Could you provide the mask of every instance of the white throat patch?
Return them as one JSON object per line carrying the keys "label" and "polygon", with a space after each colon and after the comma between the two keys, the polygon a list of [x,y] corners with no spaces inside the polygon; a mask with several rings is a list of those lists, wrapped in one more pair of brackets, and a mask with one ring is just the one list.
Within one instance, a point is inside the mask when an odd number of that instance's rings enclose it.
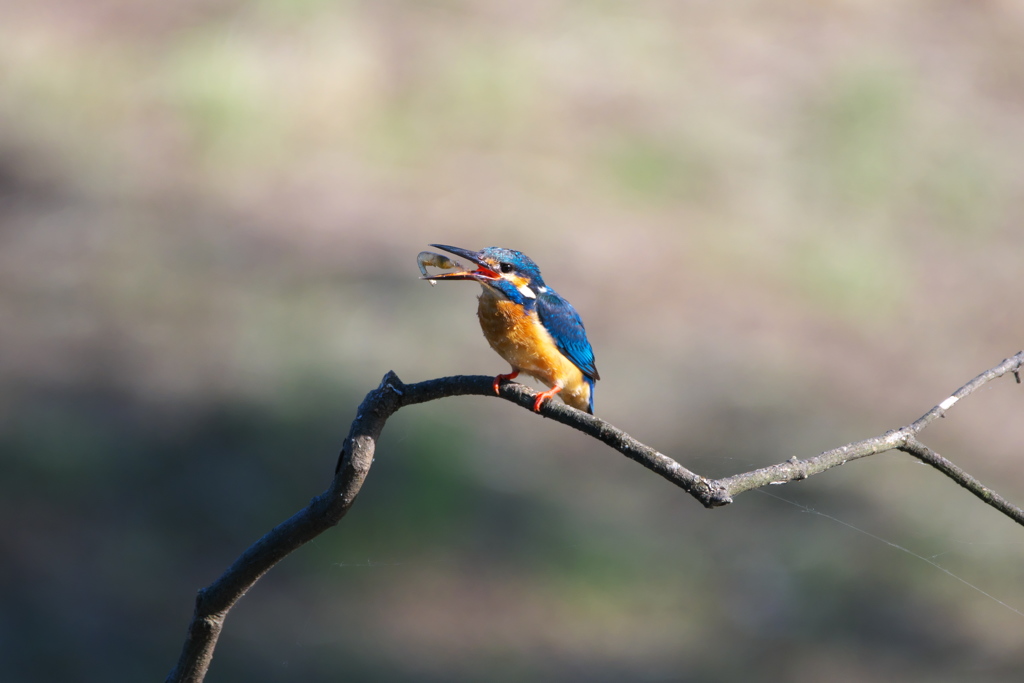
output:
{"label": "white throat patch", "polygon": [[527,284],[521,284],[517,289],[524,297],[529,298],[535,299],[536,297],[535,293],[532,290]]}

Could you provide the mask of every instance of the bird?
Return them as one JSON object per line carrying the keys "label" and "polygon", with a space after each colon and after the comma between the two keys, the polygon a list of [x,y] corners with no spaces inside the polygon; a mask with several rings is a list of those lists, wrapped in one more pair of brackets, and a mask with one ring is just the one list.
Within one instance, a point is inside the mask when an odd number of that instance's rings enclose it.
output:
{"label": "bird", "polygon": [[511,372],[494,377],[493,388],[497,395],[501,381],[514,379],[522,372],[547,385],[550,389],[538,394],[532,408],[537,413],[545,401],[557,395],[567,404],[593,415],[595,382],[600,379],[593,351],[580,316],[571,304],[546,285],[535,262],[520,251],[497,247],[488,247],[478,251],[440,244],[429,245],[472,261],[477,267],[473,270],[436,274],[422,279],[477,281],[482,287],[478,308],[478,318],[485,337],[492,348],[511,365]]}

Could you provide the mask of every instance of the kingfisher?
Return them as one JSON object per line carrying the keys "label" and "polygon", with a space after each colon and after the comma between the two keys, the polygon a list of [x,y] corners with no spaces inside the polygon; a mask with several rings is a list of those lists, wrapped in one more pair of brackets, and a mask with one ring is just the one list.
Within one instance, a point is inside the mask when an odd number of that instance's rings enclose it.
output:
{"label": "kingfisher", "polygon": [[511,372],[494,377],[493,388],[497,395],[501,381],[515,379],[521,371],[547,385],[550,389],[537,395],[533,408],[536,413],[545,401],[558,394],[566,404],[592,414],[595,382],[600,379],[595,363],[595,357],[580,316],[570,303],[545,284],[538,266],[522,252],[498,247],[489,247],[476,251],[440,244],[431,246],[470,260],[477,266],[475,270],[436,274],[425,278],[431,280],[470,280],[478,282],[482,287],[478,308],[478,317],[485,337],[493,349],[512,366]]}

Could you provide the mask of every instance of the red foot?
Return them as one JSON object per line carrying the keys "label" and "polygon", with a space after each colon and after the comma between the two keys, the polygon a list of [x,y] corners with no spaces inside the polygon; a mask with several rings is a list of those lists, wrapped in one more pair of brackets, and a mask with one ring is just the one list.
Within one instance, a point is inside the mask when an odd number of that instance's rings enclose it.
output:
{"label": "red foot", "polygon": [[537,395],[533,408],[534,412],[539,412],[541,406],[544,401],[551,398],[556,394],[561,391],[562,387],[556,385],[556,386],[547,391],[541,393]]}
{"label": "red foot", "polygon": [[499,394],[499,385],[501,381],[506,380],[511,380],[516,378],[519,374],[518,370],[513,369],[512,373],[506,374],[500,374],[494,378],[493,384],[493,388],[496,395]]}

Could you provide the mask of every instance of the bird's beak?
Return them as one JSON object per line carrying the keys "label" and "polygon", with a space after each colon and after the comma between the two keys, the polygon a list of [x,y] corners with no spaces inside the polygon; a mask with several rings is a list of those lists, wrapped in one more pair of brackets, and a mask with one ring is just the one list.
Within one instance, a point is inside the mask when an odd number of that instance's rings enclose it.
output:
{"label": "bird's beak", "polygon": [[451,246],[438,244],[429,245],[464,258],[478,265],[476,270],[469,270],[447,273],[440,273],[421,279],[440,280],[473,280],[480,281],[501,279],[501,275],[490,268],[489,264],[483,260],[479,252],[474,252],[469,250]]}

